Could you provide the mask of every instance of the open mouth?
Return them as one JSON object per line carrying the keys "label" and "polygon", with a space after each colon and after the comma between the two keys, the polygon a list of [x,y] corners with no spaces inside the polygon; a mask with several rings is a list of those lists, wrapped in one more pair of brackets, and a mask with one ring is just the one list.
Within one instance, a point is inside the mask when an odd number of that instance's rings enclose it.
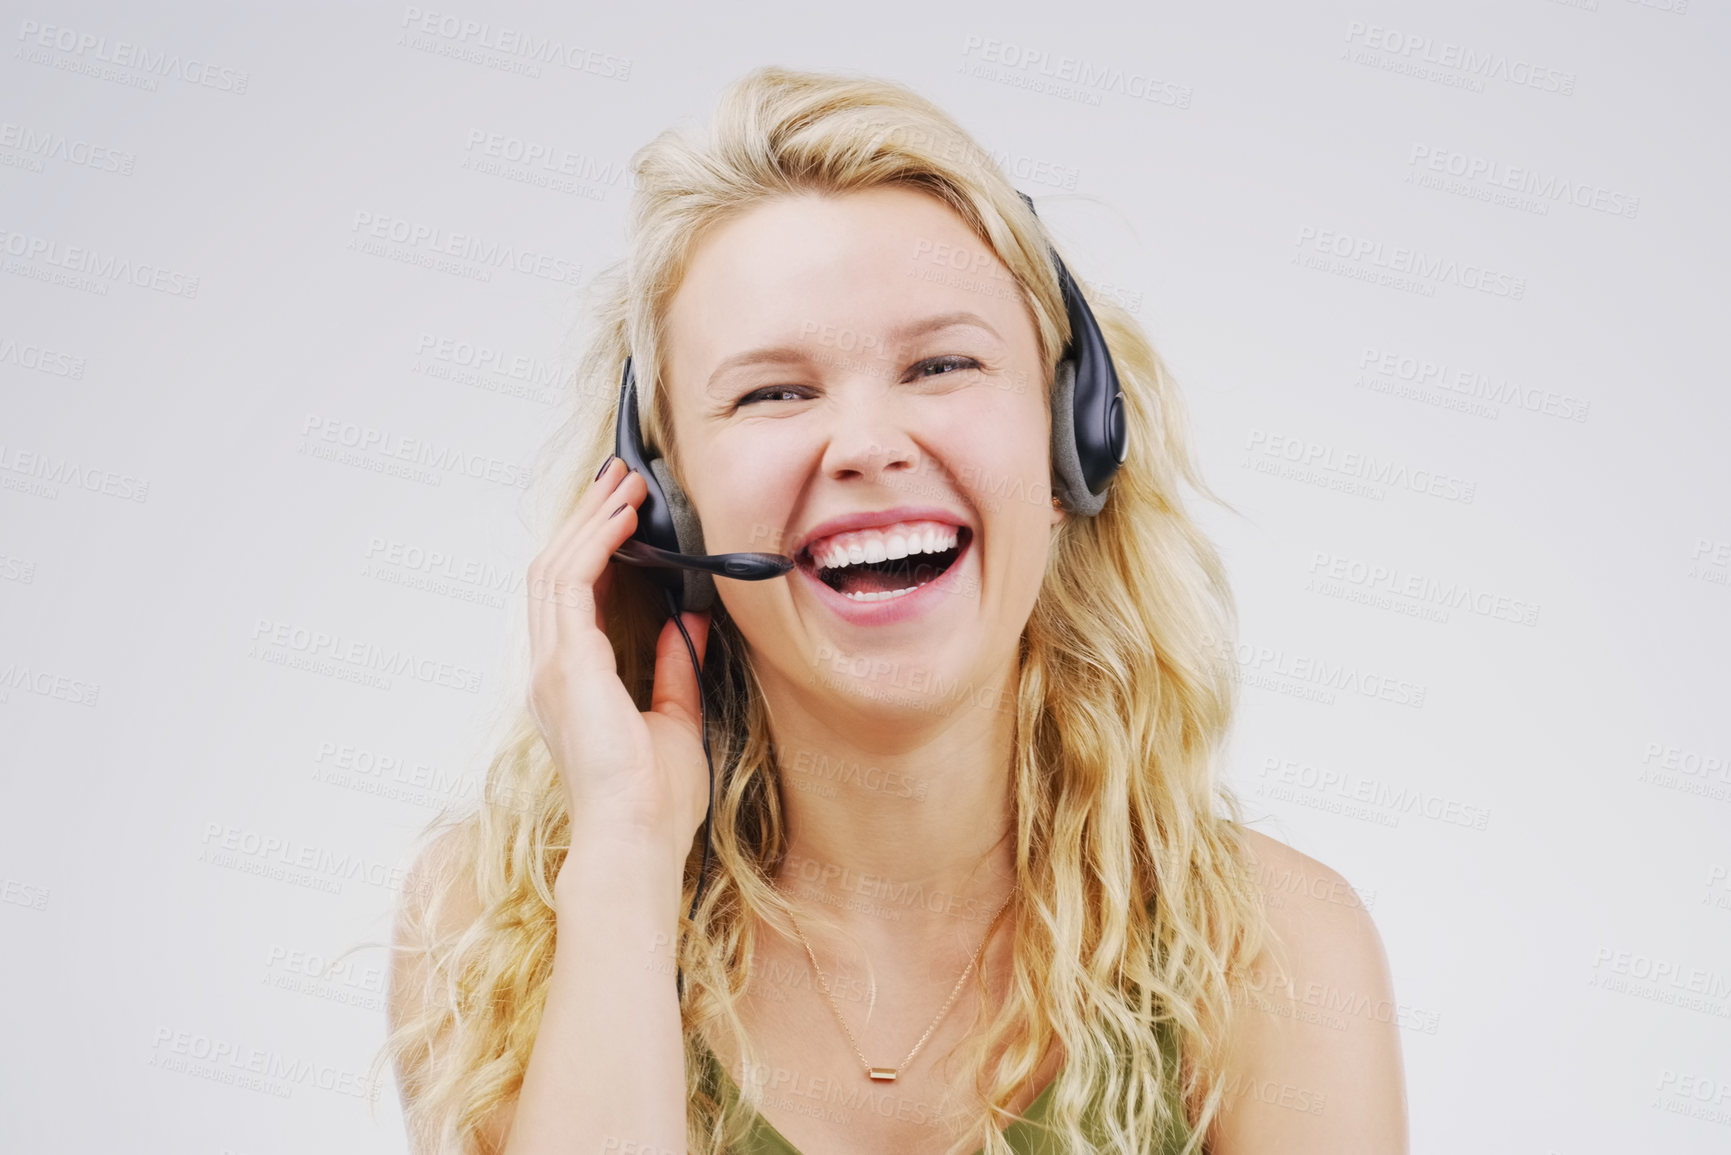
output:
{"label": "open mouth", "polygon": [[904,596],[938,578],[956,562],[972,539],[971,527],[958,526],[956,543],[948,549],[931,552],[909,552],[906,556],[875,561],[863,561],[829,567],[817,565],[808,548],[800,550],[797,560],[800,567],[843,595],[858,601],[879,601]]}

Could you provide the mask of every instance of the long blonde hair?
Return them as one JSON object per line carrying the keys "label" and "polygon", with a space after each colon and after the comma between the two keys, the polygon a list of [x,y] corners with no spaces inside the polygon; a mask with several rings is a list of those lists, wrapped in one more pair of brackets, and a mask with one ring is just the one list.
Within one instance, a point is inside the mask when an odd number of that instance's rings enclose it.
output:
{"label": "long blonde hair", "polygon": [[[989,1008],[982,975],[974,1029],[957,1051],[966,1131],[952,1150],[1002,1155],[1010,1102],[1055,1043],[1066,1056],[1051,1097],[1051,1123],[1066,1150],[1148,1151],[1155,1137],[1184,1136],[1195,1151],[1223,1102],[1221,1039],[1268,927],[1242,839],[1238,798],[1217,777],[1236,691],[1232,660],[1236,613],[1220,557],[1182,505],[1181,485],[1217,502],[1188,455],[1185,410],[1163,362],[1125,309],[1092,295],[1125,395],[1130,449],[1102,513],[1064,524],[1021,642],[1015,702],[1015,865],[1023,900],[1014,906],[1012,974],[1002,1002]],[[548,445],[560,494],[547,528],[567,516],[611,446],[620,366],[633,353],[646,439],[678,466],[660,374],[668,303],[704,230],[766,198],[805,192],[831,195],[891,184],[923,191],[947,204],[1011,271],[1033,315],[1049,381],[1069,330],[1046,234],[1000,169],[946,114],[907,87],[875,79],[762,67],[726,90],[706,141],[668,130],[635,155],[629,258],[602,279],[598,333],[578,367],[573,414]],[[388,1038],[411,1131],[437,1150],[472,1150],[479,1121],[518,1092],[537,1031],[554,951],[553,883],[568,846],[569,824],[551,755],[525,706],[492,758],[483,799],[458,820],[450,881],[478,894],[481,916],[448,934],[401,945],[426,969],[425,1000]],[[771,882],[787,850],[780,777],[750,651],[722,605],[715,606],[704,674],[718,791],[713,819],[715,862],[695,919],[686,919],[704,849],[700,833],[687,860],[681,920],[690,1151],[718,1155],[739,1141],[750,1119],[708,1079],[702,1029],[718,1022],[738,1041],[748,1071],[755,1052],[738,1013],[761,923],[789,928],[788,903]],[[605,620],[624,684],[648,710],[661,608],[644,581],[615,581]],[[447,893],[435,893],[420,927],[436,927]]]}

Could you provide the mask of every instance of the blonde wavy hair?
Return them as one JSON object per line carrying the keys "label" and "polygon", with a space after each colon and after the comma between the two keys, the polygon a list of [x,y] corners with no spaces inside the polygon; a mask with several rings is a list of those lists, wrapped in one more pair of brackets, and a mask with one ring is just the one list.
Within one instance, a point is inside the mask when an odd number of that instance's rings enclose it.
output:
{"label": "blonde wavy hair", "polygon": [[[1163,361],[1125,309],[1090,295],[1124,388],[1130,447],[1102,513],[1064,523],[1022,639],[1015,704],[1015,865],[1023,900],[1014,906],[1012,974],[1001,1003],[989,1007],[984,981],[952,1095],[967,1125],[953,1152],[1007,1153],[1008,1103],[1055,1043],[1066,1058],[1053,1087],[1050,1122],[1065,1150],[1165,1151],[1175,1135],[1196,1152],[1225,1099],[1221,1046],[1251,961],[1271,934],[1242,836],[1240,803],[1216,772],[1235,703],[1235,609],[1219,555],[1184,509],[1181,485],[1229,509],[1201,480],[1189,455],[1184,407]],[[670,129],[635,154],[629,257],[600,279],[599,328],[578,369],[571,414],[545,450],[541,468],[557,488],[545,532],[568,516],[612,445],[620,366],[633,353],[646,438],[679,472],[661,373],[668,304],[704,231],[768,198],[804,193],[835,195],[894,183],[946,203],[1010,270],[1035,321],[1048,382],[1070,333],[1056,272],[1041,225],[998,166],[947,114],[906,87],[878,79],[762,67],[726,89],[706,141]],[[481,800],[459,817],[441,816],[441,863],[396,949],[411,954],[421,1001],[387,1038],[409,1129],[424,1150],[475,1151],[482,1120],[518,1093],[537,1032],[554,953],[553,883],[568,848],[569,824],[553,760],[526,705],[502,733]],[[761,923],[792,935],[788,903],[771,881],[788,848],[780,777],[750,649],[720,603],[714,608],[704,676],[718,791],[713,810],[714,867],[694,919],[687,918],[704,852],[700,831],[687,858],[680,926],[690,1151],[720,1155],[743,1139],[755,1094],[729,1101],[710,1078],[703,1028],[722,1023],[753,1070],[756,1052],[738,1014]],[[622,681],[645,711],[651,703],[654,643],[666,612],[646,581],[615,580],[605,619]],[[460,887],[479,912],[447,926]]]}

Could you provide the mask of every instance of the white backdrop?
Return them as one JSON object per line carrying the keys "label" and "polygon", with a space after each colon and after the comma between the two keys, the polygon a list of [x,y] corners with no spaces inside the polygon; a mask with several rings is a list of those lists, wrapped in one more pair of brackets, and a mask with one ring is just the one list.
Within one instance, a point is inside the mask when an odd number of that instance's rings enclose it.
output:
{"label": "white backdrop", "polygon": [[1731,1150],[1731,480],[1726,392],[1728,20],[1721,4],[1689,0],[1074,5],[874,3],[844,15],[818,6],[482,4],[140,5],[6,0],[0,34],[0,584],[0,1149],[10,1152],[338,1153],[404,1150],[392,1085],[370,1109],[360,1081],[383,1035],[384,955],[343,949],[383,938],[409,848],[440,805],[475,794],[494,703],[508,696],[530,539],[524,489],[573,354],[584,284],[621,254],[630,154],[668,124],[705,118],[723,84],[761,63],[868,71],[906,81],[951,111],[1007,165],[1086,281],[1134,310],[1179,374],[1206,476],[1239,515],[1204,506],[1241,598],[1243,702],[1230,771],[1263,829],[1340,870],[1364,893],[1387,944],[1398,994],[1416,1154]]}

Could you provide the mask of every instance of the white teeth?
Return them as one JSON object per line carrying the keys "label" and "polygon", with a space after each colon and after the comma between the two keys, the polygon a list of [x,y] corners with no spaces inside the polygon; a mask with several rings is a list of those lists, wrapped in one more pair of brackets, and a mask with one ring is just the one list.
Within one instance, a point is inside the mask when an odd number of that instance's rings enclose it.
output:
{"label": "white teeth", "polygon": [[852,597],[853,601],[887,601],[893,597],[899,597],[903,594],[910,594],[920,588],[915,585],[910,585],[905,589],[891,589],[879,590],[874,594],[840,594],[844,597]]}
{"label": "white teeth", "polygon": [[957,526],[933,522],[918,522],[847,533],[815,544],[810,551],[817,568],[828,570],[854,565],[900,559],[916,553],[940,553],[953,548],[959,543],[959,530]]}

